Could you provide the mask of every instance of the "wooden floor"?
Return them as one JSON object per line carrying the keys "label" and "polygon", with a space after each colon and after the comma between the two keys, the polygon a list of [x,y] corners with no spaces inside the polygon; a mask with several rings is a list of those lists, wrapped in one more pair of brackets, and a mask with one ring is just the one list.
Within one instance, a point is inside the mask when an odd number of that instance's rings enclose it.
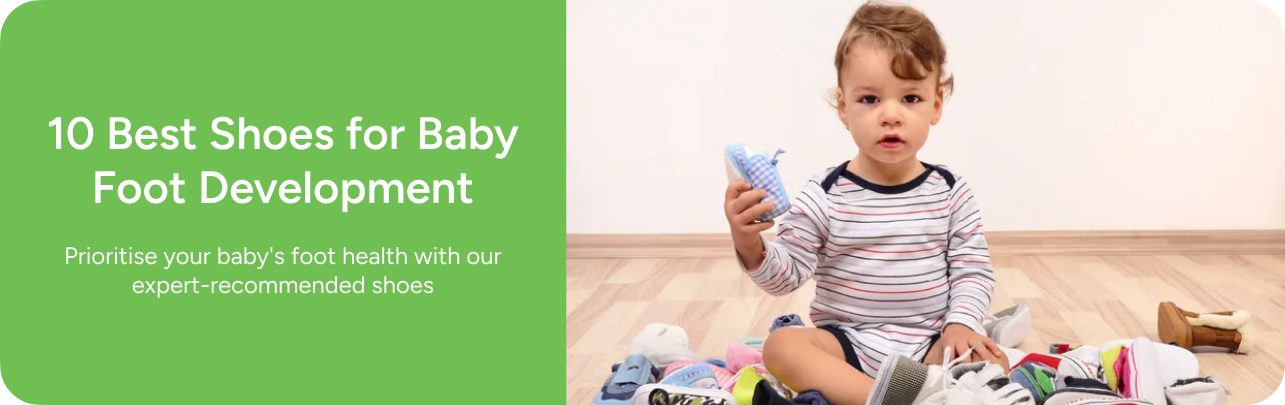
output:
{"label": "wooden floor", "polygon": [[[1285,255],[1215,254],[1186,255],[1158,254],[1154,255],[1071,256],[1041,255],[992,257],[998,283],[992,307],[998,310],[1019,302],[1033,308],[1033,331],[1021,350],[1045,353],[1050,343],[1099,344],[1109,340],[1145,336],[1157,341],[1156,322],[1158,302],[1171,300],[1191,311],[1246,309],[1252,313],[1256,344],[1251,354],[1197,353],[1203,372],[1221,378],[1231,389],[1230,405],[1257,404],[1268,397],[1281,385],[1285,366]],[[568,259],[566,275],[567,404],[588,404],[609,374],[611,364],[624,358],[631,338],[649,322],[680,324],[689,334],[692,349],[702,356],[723,358],[728,343],[743,336],[765,337],[772,318],[789,313],[805,314],[815,288],[812,282],[787,297],[769,297],[744,276],[731,258],[616,258]]]}

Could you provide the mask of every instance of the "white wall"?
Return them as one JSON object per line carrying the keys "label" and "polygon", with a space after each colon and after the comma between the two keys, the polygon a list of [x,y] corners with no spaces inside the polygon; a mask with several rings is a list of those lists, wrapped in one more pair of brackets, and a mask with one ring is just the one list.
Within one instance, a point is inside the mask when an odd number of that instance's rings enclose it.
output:
{"label": "white wall", "polygon": [[[946,164],[969,179],[981,199],[990,230],[1080,230],[1285,229],[1285,29],[1268,7],[1246,0],[1039,1],[1005,0],[983,1],[908,1],[928,13],[944,37],[957,87],[920,158],[926,162]],[[839,36],[859,1],[685,0],[569,0],[567,7],[567,233],[727,233],[721,206],[726,181],[720,153],[727,142],[742,141],[762,149],[786,148],[780,164],[787,188],[794,194],[813,173],[853,157],[857,151],[823,96],[835,84],[832,57]]]}

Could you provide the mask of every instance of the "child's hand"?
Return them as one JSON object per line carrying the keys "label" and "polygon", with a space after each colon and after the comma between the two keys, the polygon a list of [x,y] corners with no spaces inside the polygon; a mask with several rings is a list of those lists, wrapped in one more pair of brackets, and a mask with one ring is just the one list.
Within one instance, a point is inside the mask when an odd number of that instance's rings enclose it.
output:
{"label": "child's hand", "polygon": [[[964,362],[970,362],[987,361],[1001,366],[1007,374],[1010,366],[1006,355],[993,340],[986,336],[978,334],[966,326],[959,324],[948,324],[944,330],[940,342],[943,346],[952,348],[953,356],[957,356],[967,351],[975,345],[981,343]],[[944,359],[948,362],[955,359]]]}
{"label": "child's hand", "polygon": [[762,259],[763,246],[759,234],[773,226],[775,221],[757,222],[757,218],[772,210],[775,206],[773,202],[759,202],[767,196],[766,190],[758,189],[752,189],[751,185],[743,180],[733,180],[726,189],[724,208],[735,246],[743,261],[747,267],[752,268],[758,267]]}

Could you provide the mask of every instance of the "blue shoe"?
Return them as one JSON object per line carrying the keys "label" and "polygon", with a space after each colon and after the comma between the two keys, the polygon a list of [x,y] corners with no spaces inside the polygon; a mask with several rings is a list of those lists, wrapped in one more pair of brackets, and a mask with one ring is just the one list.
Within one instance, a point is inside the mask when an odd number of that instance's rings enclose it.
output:
{"label": "blue shoe", "polygon": [[768,221],[785,213],[790,209],[791,204],[777,169],[777,157],[785,151],[779,148],[769,160],[768,156],[755,153],[744,145],[739,143],[728,144],[725,150],[725,160],[729,181],[740,179],[745,180],[755,189],[764,189],[769,193],[763,200],[775,202],[774,209],[758,218],[759,221]]}
{"label": "blue shoe", "polygon": [[631,404],[636,391],[643,385],[654,383],[660,378],[660,371],[656,368],[642,355],[635,354],[626,358],[624,362],[612,366],[613,375],[606,380],[601,391],[595,397],[591,403],[598,405],[624,405]]}
{"label": "blue shoe", "polygon": [[719,379],[709,363],[701,363],[694,363],[672,372],[669,376],[658,382],[658,384],[691,388],[710,389],[719,389]]}

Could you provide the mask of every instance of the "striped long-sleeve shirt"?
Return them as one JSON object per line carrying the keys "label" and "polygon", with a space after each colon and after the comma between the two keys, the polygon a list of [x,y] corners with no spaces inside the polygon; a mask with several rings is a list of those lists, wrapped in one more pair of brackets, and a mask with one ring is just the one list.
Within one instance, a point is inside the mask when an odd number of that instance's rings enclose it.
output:
{"label": "striped long-sleeve shirt", "polygon": [[915,179],[900,186],[883,186],[869,182],[846,170],[846,163],[813,177],[794,200],[791,209],[778,218],[778,238],[766,244],[765,259],[757,269],[744,269],[757,285],[773,296],[792,292],[811,279],[816,281],[816,295],[810,307],[810,316],[815,326],[833,325],[843,327],[855,344],[856,354],[867,374],[874,375],[886,357],[896,352],[920,361],[928,351],[931,340],[949,324],[958,322],[985,336],[982,321],[989,312],[994,281],[977,198],[966,180],[940,166],[924,165],[929,169]]}

